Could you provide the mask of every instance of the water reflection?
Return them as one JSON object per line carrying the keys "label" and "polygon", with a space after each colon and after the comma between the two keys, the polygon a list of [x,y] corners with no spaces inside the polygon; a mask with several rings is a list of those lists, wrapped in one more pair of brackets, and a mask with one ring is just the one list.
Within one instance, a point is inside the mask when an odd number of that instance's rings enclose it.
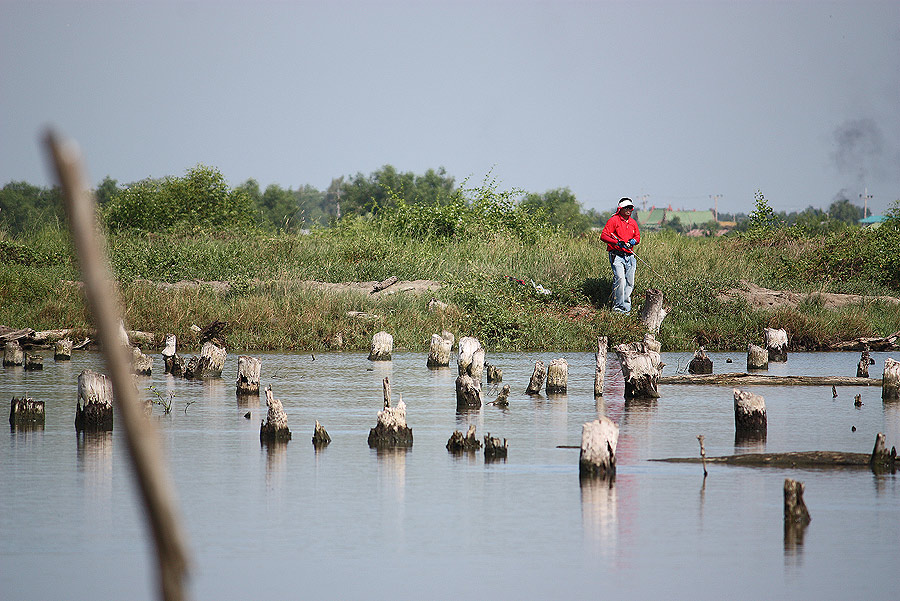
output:
{"label": "water reflection", "polygon": [[744,431],[736,430],[734,440],[734,451],[736,454],[741,453],[764,453],[766,449],[767,431]]}
{"label": "water reflection", "polygon": [[410,449],[406,447],[398,448],[380,448],[376,449],[379,483],[385,491],[393,494],[393,500],[399,503],[403,503],[405,496],[406,474],[406,456]]}
{"label": "water reflection", "polygon": [[77,446],[77,464],[79,471],[85,474],[84,478],[86,498],[95,501],[99,499],[110,500],[112,493],[113,456],[113,431],[95,432],[84,431],[76,434]]}
{"label": "water reflection", "polygon": [[786,567],[798,568],[802,566],[804,538],[808,524],[795,523],[789,520],[784,520],[784,559]]}
{"label": "water reflection", "polygon": [[900,401],[885,401],[882,403],[883,407],[884,421],[884,432],[886,439],[886,443],[887,447],[896,446],[900,447]]}
{"label": "water reflection", "polygon": [[287,454],[286,453],[288,441],[284,440],[279,440],[275,441],[263,441],[262,445],[266,454],[266,482],[269,487],[282,483],[284,478]]}
{"label": "water reflection", "polygon": [[616,552],[617,536],[617,494],[614,477],[609,479],[599,478],[580,478],[581,501],[583,530],[587,541],[594,550],[608,557]]}

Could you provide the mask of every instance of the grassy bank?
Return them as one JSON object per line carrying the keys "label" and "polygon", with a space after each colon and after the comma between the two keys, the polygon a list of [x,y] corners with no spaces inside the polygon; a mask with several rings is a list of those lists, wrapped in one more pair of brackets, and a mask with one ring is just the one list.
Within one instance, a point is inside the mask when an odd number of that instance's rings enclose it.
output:
{"label": "grassy bank", "polygon": [[[624,317],[609,312],[611,278],[605,247],[594,234],[575,238],[549,230],[522,238],[503,230],[474,237],[420,238],[380,223],[359,220],[305,235],[250,232],[211,235],[118,233],[109,236],[109,254],[121,283],[128,327],[160,334],[175,333],[184,344],[192,340],[191,327],[217,319],[229,322],[228,345],[234,350],[326,350],[343,340],[343,349],[367,349],[375,332],[383,329],[393,334],[396,349],[426,350],[431,334],[446,329],[457,335],[475,335],[489,350],[593,350],[597,336],[606,335],[612,344],[641,338],[643,330],[635,311]],[[829,311],[813,299],[795,308],[772,311],[752,310],[744,301],[720,301],[719,293],[747,280],[765,287],[806,292],[848,292],[900,296],[900,291],[872,271],[874,237],[856,233],[851,242],[860,245],[855,254],[827,236],[800,237],[776,233],[770,237],[689,238],[673,234],[647,234],[638,249],[637,287],[633,297],[638,310],[647,287],[661,288],[672,308],[658,336],[667,350],[690,350],[701,344],[716,350],[744,349],[748,341],[760,343],[762,327],[785,327],[795,348],[819,349],[837,341],[863,336],[881,336],[900,329],[900,311],[895,304],[874,303]],[[80,279],[63,229],[53,228],[21,238],[0,240],[0,325],[41,329],[90,326],[79,288],[68,282]],[[429,312],[430,296],[393,295],[376,298],[361,295],[314,292],[296,284],[304,279],[333,282],[381,280],[396,274],[401,280],[434,279],[444,285],[433,297],[450,305],[446,311]],[[232,285],[226,294],[204,285],[185,290],[163,289],[153,284],[181,280],[226,281]],[[347,316],[351,310],[378,316],[370,321]],[[531,279],[552,291],[550,295],[539,294],[531,287]]]}

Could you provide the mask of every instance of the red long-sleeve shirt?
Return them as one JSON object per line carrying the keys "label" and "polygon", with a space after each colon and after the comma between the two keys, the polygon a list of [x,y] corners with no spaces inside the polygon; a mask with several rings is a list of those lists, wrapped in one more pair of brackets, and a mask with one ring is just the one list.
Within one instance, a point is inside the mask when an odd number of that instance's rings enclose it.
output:
{"label": "red long-sleeve shirt", "polygon": [[622,241],[626,242],[633,238],[640,243],[640,234],[637,222],[634,218],[623,219],[617,212],[608,220],[601,233],[601,239],[608,244],[608,251],[618,250],[632,255],[632,250],[626,250],[622,249],[618,246],[618,242]]}

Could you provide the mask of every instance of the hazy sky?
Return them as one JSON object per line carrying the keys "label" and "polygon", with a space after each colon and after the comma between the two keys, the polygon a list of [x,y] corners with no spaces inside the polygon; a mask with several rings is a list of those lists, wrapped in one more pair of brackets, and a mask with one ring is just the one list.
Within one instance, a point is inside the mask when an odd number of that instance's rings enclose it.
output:
{"label": "hazy sky", "polygon": [[719,211],[752,211],[754,192],[760,189],[778,211],[828,206],[841,192],[858,204],[866,186],[876,214],[900,198],[900,1],[798,2],[449,1],[163,2],[0,2],[0,185],[19,179],[43,186],[52,183],[39,139],[50,124],[81,143],[93,183],[108,175],[123,184],[148,177],[179,176],[197,163],[216,166],[234,186],[251,177],[265,185],[327,187],[334,176],[368,174],[387,164],[419,174],[442,165],[455,179],[480,181],[491,171],[503,187],[538,192],[568,186],[586,208],[608,209],[624,194],[650,205],[704,209],[712,206],[710,195],[721,195]]}

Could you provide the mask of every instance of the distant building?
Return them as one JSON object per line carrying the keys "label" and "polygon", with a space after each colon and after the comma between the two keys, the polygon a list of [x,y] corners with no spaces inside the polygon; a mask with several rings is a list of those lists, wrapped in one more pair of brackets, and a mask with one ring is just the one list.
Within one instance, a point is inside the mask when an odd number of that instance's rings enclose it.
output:
{"label": "distant building", "polygon": [[882,222],[886,220],[886,217],[883,215],[871,215],[867,217],[858,221],[859,225],[866,227],[879,227]]}
{"label": "distant building", "polygon": [[671,223],[677,219],[686,233],[690,233],[693,229],[700,233],[700,228],[710,222],[716,222],[713,210],[674,210],[670,208],[661,208],[653,207],[648,211],[642,211],[637,214],[638,223],[642,229],[655,230],[662,228],[666,223]]}

